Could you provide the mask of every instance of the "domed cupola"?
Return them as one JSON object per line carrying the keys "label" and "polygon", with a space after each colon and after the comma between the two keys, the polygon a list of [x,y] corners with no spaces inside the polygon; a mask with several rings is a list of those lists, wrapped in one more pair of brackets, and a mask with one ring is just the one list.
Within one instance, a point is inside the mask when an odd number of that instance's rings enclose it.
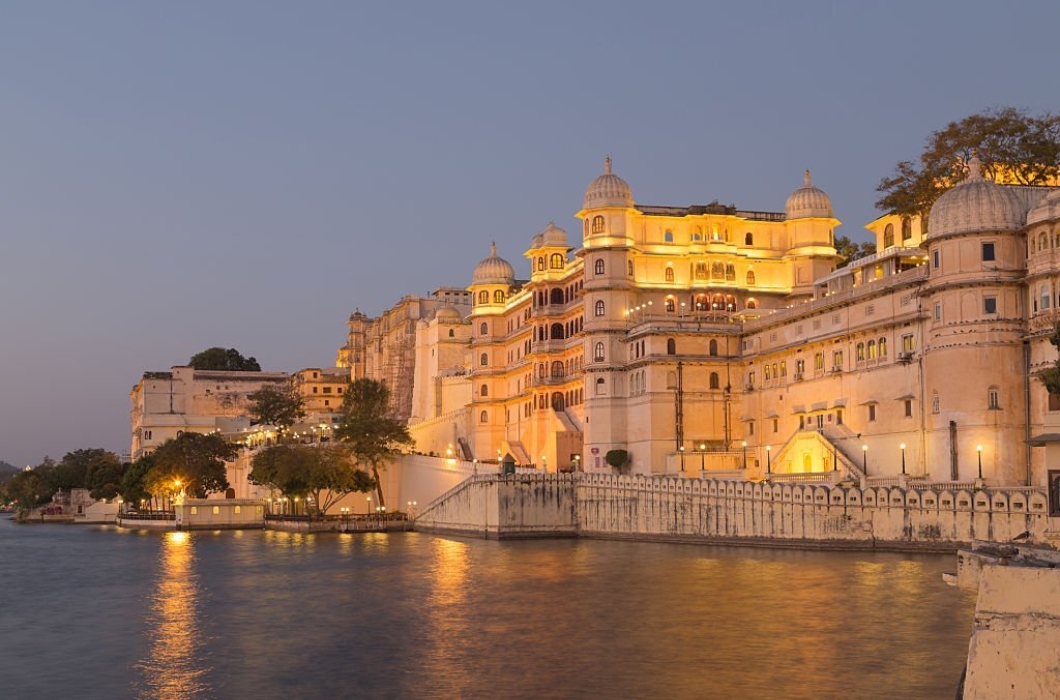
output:
{"label": "domed cupola", "polygon": [[497,255],[496,245],[494,241],[491,245],[491,255],[479,262],[474,269],[472,279],[473,285],[490,284],[497,284],[510,285],[514,283],[514,270],[511,264]]}
{"label": "domed cupola", "polygon": [[1060,189],[1056,189],[1048,194],[1028,213],[1026,223],[1028,226],[1042,222],[1060,219]]}
{"label": "domed cupola", "polygon": [[548,247],[567,247],[567,232],[563,229],[557,226],[554,221],[550,221],[549,225],[542,231],[538,234],[541,238],[541,246]]}
{"label": "domed cupola", "polygon": [[462,319],[462,314],[453,306],[446,304],[437,309],[435,313],[435,317],[439,322],[448,323],[459,323]]}
{"label": "domed cupola", "polygon": [[822,190],[811,184],[810,172],[807,168],[804,177],[804,185],[792,193],[786,201],[785,210],[788,219],[811,218],[833,218],[833,210],[829,196]]}
{"label": "domed cupola", "polygon": [[1017,194],[1011,190],[983,177],[981,173],[981,163],[976,156],[969,161],[967,178],[938,198],[930,210],[928,238],[970,232],[1011,231],[1021,229],[1024,225],[1025,207]]}
{"label": "domed cupola", "polygon": [[583,201],[583,208],[588,209],[604,207],[632,207],[634,203],[631,189],[627,182],[620,177],[612,173],[612,162],[609,155],[605,160],[605,168],[604,173],[595,178],[589,185],[585,193]]}

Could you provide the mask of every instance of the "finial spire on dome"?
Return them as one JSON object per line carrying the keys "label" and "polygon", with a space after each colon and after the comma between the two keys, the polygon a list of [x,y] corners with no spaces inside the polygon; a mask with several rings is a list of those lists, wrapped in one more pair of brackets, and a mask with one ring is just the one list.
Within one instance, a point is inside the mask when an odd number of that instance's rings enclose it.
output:
{"label": "finial spire on dome", "polygon": [[495,241],[494,240],[491,244],[490,253],[490,257],[497,257],[497,249]]}
{"label": "finial spire on dome", "polygon": [[605,174],[612,174],[612,159],[609,153],[605,158]]}
{"label": "finial spire on dome", "polygon": [[808,187],[811,186],[811,179],[810,170],[807,168],[804,173],[804,186]]}

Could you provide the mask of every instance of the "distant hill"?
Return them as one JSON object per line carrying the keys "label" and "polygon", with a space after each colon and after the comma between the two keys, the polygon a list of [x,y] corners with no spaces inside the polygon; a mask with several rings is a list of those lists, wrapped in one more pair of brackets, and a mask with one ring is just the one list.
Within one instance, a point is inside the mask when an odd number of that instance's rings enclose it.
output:
{"label": "distant hill", "polygon": [[16,473],[21,470],[19,468],[4,461],[0,461],[0,478]]}

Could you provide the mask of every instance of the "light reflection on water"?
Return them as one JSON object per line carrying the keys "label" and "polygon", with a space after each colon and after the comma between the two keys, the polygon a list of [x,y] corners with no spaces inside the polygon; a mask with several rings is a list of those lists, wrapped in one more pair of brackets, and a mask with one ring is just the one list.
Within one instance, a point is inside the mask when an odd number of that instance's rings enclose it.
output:
{"label": "light reflection on water", "polygon": [[164,700],[208,695],[210,689],[204,679],[210,668],[203,652],[203,641],[199,621],[199,606],[198,575],[195,569],[194,539],[186,532],[167,532],[162,537],[156,587],[149,615],[151,640],[149,653],[138,665],[143,677],[142,697],[159,698]]}
{"label": "light reflection on water", "polygon": [[0,522],[0,676],[5,697],[49,697],[56,687],[76,687],[78,698],[153,697],[638,698],[822,698],[951,698],[966,654],[974,600],[939,580],[955,563],[951,556],[762,550],[602,541],[503,542],[438,538],[415,534],[305,535],[262,531],[165,534],[51,526],[17,527]]}

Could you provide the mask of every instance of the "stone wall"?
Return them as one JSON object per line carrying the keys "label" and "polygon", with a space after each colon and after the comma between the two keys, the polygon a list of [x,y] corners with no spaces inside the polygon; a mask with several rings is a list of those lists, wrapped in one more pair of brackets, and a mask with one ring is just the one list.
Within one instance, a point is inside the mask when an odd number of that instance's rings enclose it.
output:
{"label": "stone wall", "polygon": [[522,475],[506,478],[483,474],[467,480],[425,508],[415,524],[418,530],[474,534],[490,537],[577,535],[590,537],[755,543],[850,548],[896,547],[953,550],[957,544],[977,540],[1005,542],[1028,532],[1033,539],[1045,539],[1049,526],[1046,495],[1040,490],[967,490],[839,487],[826,484],[785,484],[640,476],[581,475]]}

